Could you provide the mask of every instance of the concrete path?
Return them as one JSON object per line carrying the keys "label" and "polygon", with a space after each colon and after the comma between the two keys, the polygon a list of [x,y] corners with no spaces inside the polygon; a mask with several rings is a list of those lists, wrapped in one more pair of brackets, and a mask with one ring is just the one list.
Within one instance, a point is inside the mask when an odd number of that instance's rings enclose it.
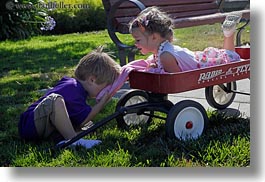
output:
{"label": "concrete path", "polygon": [[[250,117],[250,95],[236,94],[235,98],[232,104],[227,108],[222,111],[223,112],[227,112],[227,114],[234,115],[240,115],[243,117]],[[175,94],[170,94],[168,99],[174,103],[178,102],[182,100],[189,99],[194,100],[198,102],[203,105],[206,110],[208,109],[215,110],[215,109],[210,106],[205,98],[205,89],[199,89],[191,91]],[[242,80],[236,81],[237,85],[237,91],[240,92],[246,93],[250,93],[250,81],[249,79],[246,79]]]}
{"label": "concrete path", "polygon": [[[250,96],[248,95],[236,94],[236,96],[232,104],[227,108],[221,111],[226,113],[230,115],[235,115],[243,117],[250,117]],[[216,110],[210,106],[205,98],[205,89],[203,88],[204,89],[199,89],[180,93],[176,94],[170,94],[168,95],[168,99],[175,104],[176,103],[182,100],[188,99],[196,101],[203,105],[205,109]],[[250,80],[248,79],[242,79],[244,80],[240,80],[236,81],[237,85],[237,91],[245,93],[250,93]],[[114,97],[118,98],[125,92],[130,88],[128,83],[126,83],[116,94]]]}

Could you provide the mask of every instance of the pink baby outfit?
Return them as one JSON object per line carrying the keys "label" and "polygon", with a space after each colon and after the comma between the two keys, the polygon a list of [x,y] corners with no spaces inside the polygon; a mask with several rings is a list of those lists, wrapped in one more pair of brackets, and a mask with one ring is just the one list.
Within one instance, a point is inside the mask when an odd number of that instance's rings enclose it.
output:
{"label": "pink baby outfit", "polygon": [[182,71],[186,71],[201,68],[206,67],[223,64],[236,61],[240,61],[240,56],[234,51],[209,47],[205,49],[202,51],[194,51],[196,52],[191,51],[186,48],[182,48],[178,46],[174,45],[167,41],[164,41],[160,46],[158,51],[157,58],[156,57],[157,61],[158,68],[162,68],[162,65],[160,61],[160,55],[165,52],[169,52],[170,54],[174,56],[178,63],[178,65]]}
{"label": "pink baby outfit", "polygon": [[195,58],[199,63],[199,68],[207,67],[212,66],[229,63],[230,62],[240,61],[240,56],[234,51],[224,49],[220,49],[212,47],[208,47],[202,51],[197,51],[193,54],[195,54]]}

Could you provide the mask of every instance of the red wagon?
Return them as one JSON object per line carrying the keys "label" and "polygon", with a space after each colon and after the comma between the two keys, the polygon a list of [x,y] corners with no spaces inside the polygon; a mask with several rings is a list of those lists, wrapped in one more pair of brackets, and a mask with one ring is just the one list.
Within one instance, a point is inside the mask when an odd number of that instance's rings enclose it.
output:
{"label": "red wagon", "polygon": [[155,111],[166,113],[167,117],[162,119],[166,119],[166,134],[170,137],[185,140],[191,138],[195,139],[201,135],[207,126],[208,118],[204,107],[198,102],[191,100],[186,100],[176,103],[175,105],[167,99],[167,95],[171,93],[178,93],[201,88],[205,88],[205,94],[207,102],[213,107],[217,109],[225,109],[232,103],[237,93],[250,95],[247,93],[236,92],[237,87],[236,82],[238,80],[250,78],[250,58],[249,54],[250,48],[237,48],[236,50],[241,56],[245,58],[238,62],[209,67],[185,72],[166,74],[161,74],[144,72],[132,71],[129,76],[130,87],[133,88],[122,96],[117,104],[116,111],[120,110],[122,108],[128,108],[126,112],[116,118],[119,126],[124,127],[137,124],[150,122],[153,117],[161,118],[162,117],[154,115]]}

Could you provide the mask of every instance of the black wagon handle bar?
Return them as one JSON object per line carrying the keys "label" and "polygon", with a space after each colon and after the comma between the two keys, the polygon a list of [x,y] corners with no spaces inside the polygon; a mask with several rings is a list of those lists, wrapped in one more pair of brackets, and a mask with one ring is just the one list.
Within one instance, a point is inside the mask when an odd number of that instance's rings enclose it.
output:
{"label": "black wagon handle bar", "polygon": [[61,143],[56,145],[54,149],[61,149],[70,145],[76,141],[80,139],[85,136],[94,131],[100,127],[104,125],[115,118],[121,114],[125,112],[126,109],[125,108],[121,108],[121,109],[112,114],[107,117],[102,119],[101,121],[97,122],[91,127],[84,131],[83,131],[77,135],[73,138]]}
{"label": "black wagon handle bar", "polygon": [[83,131],[77,135],[73,138],[60,143],[53,147],[52,149],[61,149],[66,147],[70,145],[76,141],[80,139],[104,125],[110,121],[114,119],[120,115],[124,115],[132,113],[138,113],[140,109],[145,108],[146,108],[150,105],[146,102],[142,102],[144,103],[140,103],[124,107],[122,107],[112,114],[95,123],[94,125],[86,130]]}

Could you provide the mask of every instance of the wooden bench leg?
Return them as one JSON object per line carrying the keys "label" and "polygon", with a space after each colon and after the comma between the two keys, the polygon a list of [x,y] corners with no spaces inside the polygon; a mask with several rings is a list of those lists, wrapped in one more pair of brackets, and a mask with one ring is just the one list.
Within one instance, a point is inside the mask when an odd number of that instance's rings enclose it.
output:
{"label": "wooden bench leg", "polygon": [[126,48],[128,49],[120,47],[118,48],[118,52],[120,63],[121,67],[122,66],[128,63],[129,62],[134,61],[135,59],[135,50],[136,52],[135,48]]}

